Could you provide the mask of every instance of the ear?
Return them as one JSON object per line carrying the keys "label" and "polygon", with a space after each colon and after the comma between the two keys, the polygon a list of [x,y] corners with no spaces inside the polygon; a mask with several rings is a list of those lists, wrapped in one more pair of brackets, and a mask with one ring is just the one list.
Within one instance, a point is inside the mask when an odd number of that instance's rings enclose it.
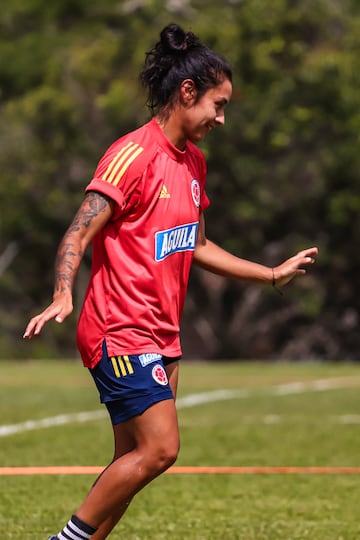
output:
{"label": "ear", "polygon": [[180,86],[180,94],[181,100],[185,105],[189,105],[193,104],[196,100],[197,96],[197,92],[194,81],[191,79],[187,79],[183,81],[182,82]]}

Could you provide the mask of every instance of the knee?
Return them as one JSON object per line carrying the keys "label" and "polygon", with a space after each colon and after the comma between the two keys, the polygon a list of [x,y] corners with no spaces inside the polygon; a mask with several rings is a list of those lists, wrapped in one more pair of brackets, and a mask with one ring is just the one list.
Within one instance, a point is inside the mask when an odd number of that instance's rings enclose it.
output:
{"label": "knee", "polygon": [[167,447],[159,454],[160,456],[160,460],[164,470],[165,470],[171,466],[176,462],[179,452],[179,444],[176,444],[171,447]]}
{"label": "knee", "polygon": [[150,459],[148,463],[150,475],[155,476],[162,473],[175,463],[178,456],[179,450],[179,444],[177,440],[172,443],[159,444],[150,452],[147,455]]}
{"label": "knee", "polygon": [[167,469],[175,463],[178,456],[179,450],[179,441],[175,441],[172,443],[164,444],[159,447],[157,451],[157,466],[161,473]]}

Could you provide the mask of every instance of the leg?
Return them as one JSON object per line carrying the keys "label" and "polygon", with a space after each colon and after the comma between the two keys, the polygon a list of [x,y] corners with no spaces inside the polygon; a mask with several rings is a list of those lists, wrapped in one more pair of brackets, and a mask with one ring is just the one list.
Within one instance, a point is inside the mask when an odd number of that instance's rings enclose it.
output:
{"label": "leg", "polygon": [[[134,438],[128,431],[126,425],[122,424],[117,424],[119,425],[113,426],[115,450],[114,455],[113,462],[124,455],[134,450],[136,444]],[[125,503],[117,508],[100,526],[95,534],[93,535],[92,540],[104,540],[113,529],[126,511],[131,501],[131,497]],[[166,370],[170,386],[175,398],[176,396],[178,377],[178,362],[176,361],[166,366]]]}
{"label": "leg", "polygon": [[[101,540],[105,539],[124,513],[135,494],[154,478],[169,467],[176,459],[179,447],[179,435],[174,396],[176,392],[178,373],[178,364],[175,360],[166,369],[170,384],[163,386],[164,378],[161,373],[161,363],[154,366],[153,361],[139,356],[109,358],[105,348],[103,357],[96,367],[90,371],[98,388],[102,401],[108,402],[108,409],[114,425],[114,433],[115,449],[113,461],[103,472],[93,486],[88,495],[76,513],[60,533],[59,537],[64,538],[71,534],[78,538],[77,528],[91,534],[92,540]],[[126,419],[128,411],[140,409],[136,415]],[[119,395],[119,402],[113,401],[115,393]],[[135,372],[137,378],[126,379]],[[109,388],[112,398],[109,403]],[[147,409],[143,409],[147,401]]]}
{"label": "leg", "polygon": [[166,365],[165,364],[165,368],[169,382],[174,398],[175,400],[176,398],[178,382],[179,364],[177,360]]}
{"label": "leg", "polygon": [[[76,513],[81,520],[95,527],[110,525],[109,520],[112,515],[115,519],[118,512],[122,515],[133,496],[153,479],[173,464],[177,457],[179,446],[179,439],[177,418],[174,400],[169,399],[154,404],[141,415],[124,422],[123,425],[129,435],[128,441],[134,440],[134,448],[116,459],[102,474]],[[93,536],[99,540],[106,536]]]}
{"label": "leg", "polygon": [[[113,424],[114,440],[114,455],[112,463],[127,453],[135,449],[135,442],[132,436],[128,432],[126,428],[122,423],[115,426]],[[99,527],[96,533],[92,536],[92,540],[104,540],[116,525],[126,511],[131,501],[131,497],[125,503],[117,508]],[[98,478],[94,485],[96,484],[99,478]]]}

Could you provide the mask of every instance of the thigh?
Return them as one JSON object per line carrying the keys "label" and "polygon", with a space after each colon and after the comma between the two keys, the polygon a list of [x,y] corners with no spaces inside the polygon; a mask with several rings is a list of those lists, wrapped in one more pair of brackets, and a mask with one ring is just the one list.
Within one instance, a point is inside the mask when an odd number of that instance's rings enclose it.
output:
{"label": "thigh", "polygon": [[[172,440],[174,446],[178,446],[179,436],[177,413],[174,400],[163,400],[162,402],[154,404],[141,414],[127,421],[113,425],[115,450],[114,453],[114,460],[137,447],[139,443],[149,444],[152,439]],[[165,365],[165,369],[174,399],[176,396],[178,382],[179,364],[177,360]]]}
{"label": "thigh", "polygon": [[112,424],[114,439],[114,455],[113,460],[115,460],[129,452],[131,452],[136,446],[136,441],[131,431],[128,427],[126,422],[117,424],[116,425]]}
{"label": "thigh", "polygon": [[174,399],[170,399],[155,403],[141,414],[119,424],[113,425],[114,439],[114,460],[115,460],[134,450],[143,450],[151,460],[152,455],[159,455],[163,452],[173,454],[177,454],[180,443],[179,431],[177,413]]}
{"label": "thigh", "polygon": [[149,354],[109,357],[105,345],[103,355],[98,364],[90,370],[100,394],[100,399],[106,406],[114,425],[125,422],[131,418],[141,415],[150,407],[156,403],[165,400],[173,400],[174,396],[164,366],[162,356],[158,354]]}
{"label": "thigh", "polygon": [[173,394],[174,398],[176,398],[178,384],[179,368],[179,361],[174,361],[170,363],[165,365],[165,368],[170,386]]}
{"label": "thigh", "polygon": [[176,408],[174,398],[156,403],[150,407],[142,414],[131,419],[124,423],[124,427],[127,429],[127,433],[133,437],[137,449],[145,447],[150,451],[151,449],[159,451],[162,449],[172,452],[177,452],[179,444],[179,435],[178,422]]}

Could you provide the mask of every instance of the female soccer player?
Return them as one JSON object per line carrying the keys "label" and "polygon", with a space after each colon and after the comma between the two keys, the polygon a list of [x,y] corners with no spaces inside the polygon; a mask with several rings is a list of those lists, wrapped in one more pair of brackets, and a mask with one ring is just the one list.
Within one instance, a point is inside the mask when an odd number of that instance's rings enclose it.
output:
{"label": "female soccer player", "polygon": [[89,185],[83,202],[59,246],[55,266],[56,273],[53,302],[42,312],[30,320],[23,337],[29,339],[39,334],[45,323],[52,319],[60,323],[72,312],[72,289],[81,260],[88,245],[92,243],[92,271],[78,324],[77,339],[84,365],[88,367],[110,416],[114,434],[114,457],[62,531],[51,540],[104,540],[124,513],[136,493],[175,462],[180,445],[175,401],[180,356],[179,324],[192,262],[216,274],[257,283],[283,286],[297,275],[306,273],[303,266],[313,263],[317,248],[305,249],[273,269],[234,256],[208,240],[205,235],[204,212],[210,203],[205,191],[206,167],[204,157],[194,143],[202,140],[211,129],[224,124],[224,110],[232,94],[232,72],[228,62],[206,46],[191,32],[185,32],[175,23],[163,29],[158,43],[147,53],[141,80],[148,93],[148,104],[153,112],[151,121],[116,141],[104,154]]}

